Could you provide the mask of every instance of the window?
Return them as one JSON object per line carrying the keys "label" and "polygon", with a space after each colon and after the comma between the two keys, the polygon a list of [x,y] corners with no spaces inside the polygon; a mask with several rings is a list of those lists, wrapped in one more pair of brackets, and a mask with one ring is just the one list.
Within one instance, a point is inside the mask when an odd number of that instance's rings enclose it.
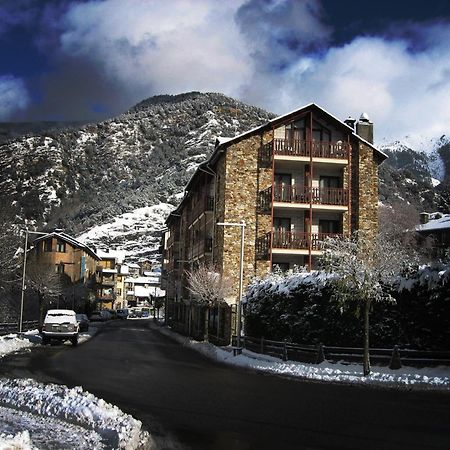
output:
{"label": "window", "polygon": [[290,174],[275,174],[274,177],[275,188],[274,197],[275,201],[284,201],[286,202],[291,200],[291,189],[292,179]]}
{"label": "window", "polygon": [[61,264],[56,265],[56,272],[59,274],[64,274],[65,272],[65,268],[63,263],[59,263]]}
{"label": "window", "polygon": [[319,181],[321,189],[326,188],[339,188],[341,183],[339,182],[341,181],[339,177],[325,176],[321,176]]}
{"label": "window", "polygon": [[52,244],[53,240],[51,238],[44,241],[44,251],[47,252],[52,252]]}
{"label": "window", "polygon": [[273,247],[278,248],[290,248],[291,236],[291,222],[290,218],[286,218],[274,217],[273,222],[273,229],[274,233],[273,240]]}
{"label": "window", "polygon": [[57,252],[64,253],[66,252],[66,242],[63,241],[58,239],[57,242]]}
{"label": "window", "polygon": [[319,233],[334,234],[339,234],[340,232],[340,222],[337,220],[319,220]]}

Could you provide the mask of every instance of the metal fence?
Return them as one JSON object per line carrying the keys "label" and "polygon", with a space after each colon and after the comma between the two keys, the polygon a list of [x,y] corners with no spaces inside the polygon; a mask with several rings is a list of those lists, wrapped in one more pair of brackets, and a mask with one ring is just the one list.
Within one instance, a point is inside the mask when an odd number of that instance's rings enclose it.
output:
{"label": "metal fence", "polygon": [[[11,333],[15,333],[19,331],[19,323],[17,322],[11,322],[9,323],[0,323],[0,336],[6,335]],[[22,331],[27,331],[35,329],[37,329],[39,324],[38,321],[24,321],[22,324]]]}
{"label": "metal fence", "polygon": [[[332,362],[342,362],[346,363],[361,362],[363,358],[363,348],[347,347],[333,347],[320,344],[315,345],[299,344],[283,341],[268,340],[263,337],[259,338],[245,336],[241,338],[241,347],[257,353],[264,354],[286,360],[317,364],[325,360]],[[393,368],[397,368],[403,365],[415,367],[419,367],[445,365],[450,365],[450,351],[427,351],[408,349],[403,349],[398,346],[390,349],[376,348],[370,348],[370,357],[372,362]],[[236,337],[233,335],[233,345],[236,345]]]}

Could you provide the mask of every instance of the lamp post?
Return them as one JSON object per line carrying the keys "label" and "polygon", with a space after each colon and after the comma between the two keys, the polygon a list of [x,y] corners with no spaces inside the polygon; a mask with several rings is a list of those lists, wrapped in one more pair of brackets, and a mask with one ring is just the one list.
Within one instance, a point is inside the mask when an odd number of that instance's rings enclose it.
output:
{"label": "lamp post", "polygon": [[243,272],[244,248],[244,244],[245,230],[246,224],[243,219],[240,223],[226,222],[217,223],[218,226],[229,227],[240,227],[241,231],[240,248],[240,257],[239,290],[237,302],[237,346],[240,347],[240,342],[242,326],[242,304],[243,282]]}
{"label": "lamp post", "polygon": [[26,275],[27,250],[28,244],[28,238],[29,234],[45,235],[49,233],[29,231],[28,228],[25,228],[25,239],[24,252],[23,271],[22,282],[21,297],[20,312],[19,331],[19,335],[22,336],[23,324],[23,318],[24,298],[24,294],[26,287],[25,283]]}

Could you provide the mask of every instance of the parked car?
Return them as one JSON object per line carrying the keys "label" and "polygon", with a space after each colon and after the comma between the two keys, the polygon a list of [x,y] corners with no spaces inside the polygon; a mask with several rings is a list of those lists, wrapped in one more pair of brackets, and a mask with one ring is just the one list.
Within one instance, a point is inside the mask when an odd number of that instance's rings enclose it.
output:
{"label": "parked car", "polygon": [[116,314],[118,319],[127,319],[129,313],[128,309],[117,309]]}
{"label": "parked car", "polygon": [[52,310],[48,310],[44,321],[41,333],[43,345],[47,344],[52,340],[64,341],[69,340],[75,347],[78,342],[79,326],[75,311],[62,309],[54,309]]}
{"label": "parked car", "polygon": [[90,317],[90,321],[106,321],[111,319],[112,317],[111,313],[109,311],[105,310],[102,310],[98,311],[93,311]]}
{"label": "parked car", "polygon": [[76,314],[76,317],[79,324],[79,331],[88,331],[89,329],[89,324],[90,322],[86,314]]}

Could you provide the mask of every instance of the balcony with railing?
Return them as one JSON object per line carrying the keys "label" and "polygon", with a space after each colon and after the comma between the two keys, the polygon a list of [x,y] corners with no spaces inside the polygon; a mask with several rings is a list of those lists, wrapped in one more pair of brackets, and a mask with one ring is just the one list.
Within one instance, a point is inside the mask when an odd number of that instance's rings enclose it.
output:
{"label": "balcony with railing", "polygon": [[289,156],[321,158],[336,159],[348,159],[350,147],[349,143],[341,141],[313,141],[290,139],[285,139],[275,138],[273,142],[273,149],[274,155]]}
{"label": "balcony with railing", "polygon": [[258,238],[256,243],[257,255],[261,258],[268,257],[270,248],[274,250],[288,250],[307,251],[311,248],[312,251],[322,251],[324,241],[328,238],[342,238],[343,234],[331,233],[311,233],[304,232],[275,230],[271,233],[267,233],[259,238]]}
{"label": "balcony with railing", "polygon": [[275,185],[274,192],[274,202],[305,204],[311,204],[337,206],[348,206],[348,190],[341,188],[328,188],[310,187],[298,185]]}
{"label": "balcony with railing", "polygon": [[207,212],[212,212],[214,209],[214,197],[212,196],[202,195],[194,205],[189,215],[189,224],[193,223],[202,213]]}
{"label": "balcony with railing", "polygon": [[187,254],[189,260],[197,258],[212,252],[213,244],[213,240],[212,236],[207,238],[197,239],[189,249]]}

